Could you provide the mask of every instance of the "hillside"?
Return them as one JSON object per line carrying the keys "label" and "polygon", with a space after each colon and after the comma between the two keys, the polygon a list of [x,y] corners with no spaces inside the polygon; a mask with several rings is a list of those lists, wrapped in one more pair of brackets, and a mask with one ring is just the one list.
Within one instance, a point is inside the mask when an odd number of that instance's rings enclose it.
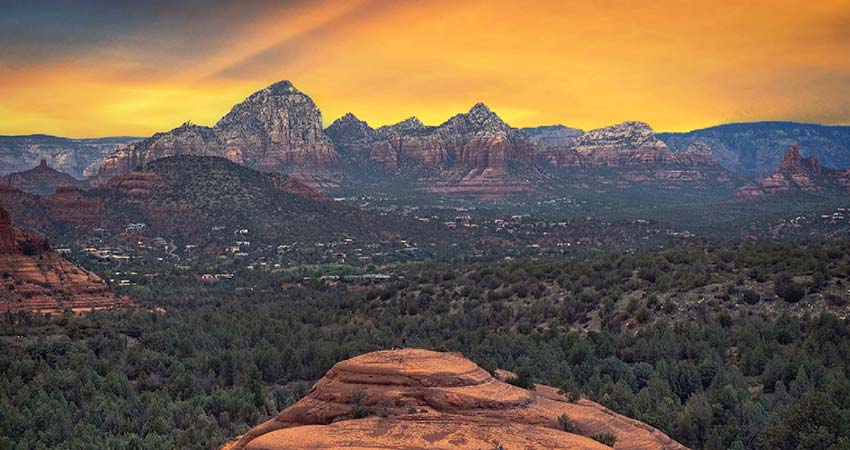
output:
{"label": "hillside", "polygon": [[210,251],[219,251],[237,240],[267,246],[317,243],[350,240],[357,242],[396,241],[405,237],[414,237],[426,241],[440,241],[441,234],[433,225],[360,210],[337,203],[289,177],[278,174],[264,174],[218,157],[176,156],[156,160],[140,169],[115,178],[93,190],[85,191],[64,188],[49,196],[38,199],[13,190],[0,190],[0,196],[9,204],[13,219],[22,226],[47,233],[65,243],[84,242],[95,238],[113,245],[135,246],[139,238],[152,239],[162,237],[170,244],[199,246]]}
{"label": "hillside", "polygon": [[38,134],[34,135],[10,136],[0,136],[0,174],[6,174],[28,170],[37,165],[44,159],[51,166],[78,179],[82,179],[96,174],[105,156],[122,146],[140,139],[135,137],[114,137],[77,139]]}
{"label": "hillside", "polygon": [[[692,449],[797,450],[801,437],[814,426],[825,443],[847,441],[850,431],[841,420],[850,410],[846,394],[850,340],[847,293],[850,253],[846,243],[723,246],[709,243],[688,248],[636,254],[614,253],[583,259],[519,259],[498,264],[430,263],[400,265],[395,282],[367,286],[319,281],[319,275],[300,285],[303,275],[245,270],[229,282],[208,282],[190,271],[176,270],[148,278],[160,269],[141,262],[115,270],[138,270],[138,285],[119,288],[145,309],[97,313],[79,317],[12,316],[0,321],[0,378],[0,399],[6,420],[0,421],[0,448],[119,448],[207,450],[220,447],[307,397],[313,410],[331,416],[352,400],[324,382],[310,395],[311,386],[322,378],[341,380],[353,362],[329,373],[334,364],[375,350],[405,346],[461,353],[486,371],[507,380],[497,368],[513,370],[520,378],[513,383],[530,388],[532,381],[559,388],[578,403],[557,405],[574,421],[584,425],[590,401],[651,426]],[[420,436],[406,424],[449,415],[448,400],[467,406],[464,389],[402,386],[394,389],[418,410],[414,415],[388,401],[388,419],[381,417],[384,405],[360,402],[371,415],[359,421],[342,420],[335,425],[300,426],[280,431],[282,438],[312,437],[312,430],[331,430],[391,440],[384,430]],[[481,410],[491,417],[501,412],[488,406],[504,406],[512,420],[490,433],[495,440],[533,430],[545,436],[574,437],[548,427],[555,418],[545,409],[540,423],[528,425],[521,409],[499,400],[514,392],[527,399],[532,393],[491,382],[495,393],[471,385],[469,395],[492,402]],[[476,445],[485,432],[456,420],[436,424]],[[364,398],[381,399],[384,392],[377,376],[363,382]],[[421,373],[437,366],[448,372],[461,364],[418,364]],[[552,391],[537,385],[538,396]],[[469,433],[449,428],[456,422]],[[300,418],[290,409],[284,417]],[[68,428],[85,430],[68,435]]]}
{"label": "hillside", "polygon": [[708,144],[716,161],[730,171],[743,174],[757,174],[772,173],[782,160],[785,150],[794,144],[798,144],[803,151],[804,156],[816,156],[823,166],[834,168],[850,168],[850,126],[831,126],[790,122],[753,122],[728,124],[682,133],[659,133],[658,137],[675,151],[684,148],[692,142],[697,140]]}
{"label": "hillside", "polygon": [[46,195],[53,194],[59,187],[71,187],[79,189],[87,189],[91,187],[87,181],[78,180],[67,174],[56,170],[48,166],[47,161],[43,158],[37,167],[24,171],[12,173],[4,177],[0,177],[0,183],[14,189],[37,195]]}

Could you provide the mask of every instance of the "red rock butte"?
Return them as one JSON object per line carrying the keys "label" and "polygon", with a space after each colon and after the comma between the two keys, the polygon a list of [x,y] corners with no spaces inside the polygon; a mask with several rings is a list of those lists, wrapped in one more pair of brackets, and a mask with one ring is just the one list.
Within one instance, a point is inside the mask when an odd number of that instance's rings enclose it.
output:
{"label": "red rock butte", "polygon": [[[222,450],[344,449],[484,449],[556,449],[599,450],[612,448],[591,438],[595,434],[604,432],[616,436],[615,450],[687,450],[654,427],[615,413],[589,400],[571,403],[554,388],[539,385],[533,390],[526,390],[501,381],[461,355],[417,349],[405,349],[372,352],[336,364],[313,387],[305,397],[273,418],[224,446]],[[557,418],[565,414],[575,426],[572,432],[563,431]],[[355,410],[361,411],[359,420],[353,417]]]}

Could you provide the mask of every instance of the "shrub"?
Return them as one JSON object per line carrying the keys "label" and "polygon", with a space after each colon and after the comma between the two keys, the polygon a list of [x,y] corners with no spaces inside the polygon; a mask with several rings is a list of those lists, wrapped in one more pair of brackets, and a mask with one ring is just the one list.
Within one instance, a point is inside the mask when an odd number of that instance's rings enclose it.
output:
{"label": "shrub", "polygon": [[746,289],[741,292],[742,296],[742,300],[746,303],[752,305],[758,303],[761,299],[760,295],[755,291],[751,289]]}
{"label": "shrub", "polygon": [[774,282],[774,290],[777,296],[790,303],[798,303],[805,295],[805,288],[797,283],[793,281],[792,277],[788,274],[780,274]]}
{"label": "shrub", "polygon": [[563,431],[571,433],[576,433],[577,427],[573,421],[565,414],[561,414],[557,419],[559,429],[563,430]]}
{"label": "shrub", "polygon": [[521,388],[526,389],[534,389],[534,383],[528,368],[523,367],[518,369],[517,369],[515,373],[516,377],[509,379],[508,383]]}
{"label": "shrub", "polygon": [[845,306],[848,302],[846,298],[835,294],[827,294],[825,297],[826,301],[830,306],[839,307]]}
{"label": "shrub", "polygon": [[652,316],[649,310],[646,306],[641,306],[636,313],[636,318],[640,324],[645,324],[651,320]]}
{"label": "shrub", "polygon": [[351,398],[352,402],[352,407],[351,414],[353,419],[358,419],[366,417],[368,415],[368,411],[363,407],[362,402],[365,396],[365,390],[361,389],[357,389],[352,392]]}
{"label": "shrub", "polygon": [[601,432],[590,435],[590,437],[595,440],[601,443],[610,447],[614,446],[617,440],[616,435],[612,433],[608,432]]}

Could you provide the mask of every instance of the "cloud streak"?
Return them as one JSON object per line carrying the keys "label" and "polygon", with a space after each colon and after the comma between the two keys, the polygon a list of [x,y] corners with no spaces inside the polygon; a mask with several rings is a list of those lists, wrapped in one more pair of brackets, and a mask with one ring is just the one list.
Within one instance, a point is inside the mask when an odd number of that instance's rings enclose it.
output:
{"label": "cloud streak", "polygon": [[414,115],[434,124],[482,100],[515,125],[558,123],[587,128],[633,119],[645,120],[659,130],[681,130],[740,120],[798,120],[850,124],[850,31],[850,0],[825,0],[803,5],[790,0],[737,2],[721,0],[711,2],[590,0],[525,2],[471,0],[460,2],[429,0],[405,1],[368,0],[346,1],[196,0],[179,2],[76,1],[4,2],[0,23],[0,134],[43,132],[76,136],[122,134],[143,135],[172,127],[188,119],[211,125],[240,99],[274,81],[289,79],[315,99],[328,122],[350,110],[376,127]]}

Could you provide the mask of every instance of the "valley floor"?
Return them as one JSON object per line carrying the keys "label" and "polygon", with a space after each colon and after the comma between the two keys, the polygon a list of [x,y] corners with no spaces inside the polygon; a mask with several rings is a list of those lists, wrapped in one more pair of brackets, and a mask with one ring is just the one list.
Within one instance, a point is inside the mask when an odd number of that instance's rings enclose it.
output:
{"label": "valley floor", "polygon": [[243,270],[231,279],[203,281],[197,273],[175,270],[120,289],[142,307],[135,309],[49,317],[20,314],[4,315],[0,328],[0,448],[13,448],[210,449],[240,434],[298,400],[335,362],[373,350],[403,346],[460,352],[489,371],[501,368],[515,371],[523,380],[534,380],[586,396],[618,412],[654,426],[694,449],[845,449],[848,443],[850,334],[847,324],[850,250],[847,242],[763,243],[746,244],[694,244],[678,250],[609,253],[592,257],[523,259],[486,263],[409,263],[378,268],[389,278],[335,277],[332,269],[316,274]]}

